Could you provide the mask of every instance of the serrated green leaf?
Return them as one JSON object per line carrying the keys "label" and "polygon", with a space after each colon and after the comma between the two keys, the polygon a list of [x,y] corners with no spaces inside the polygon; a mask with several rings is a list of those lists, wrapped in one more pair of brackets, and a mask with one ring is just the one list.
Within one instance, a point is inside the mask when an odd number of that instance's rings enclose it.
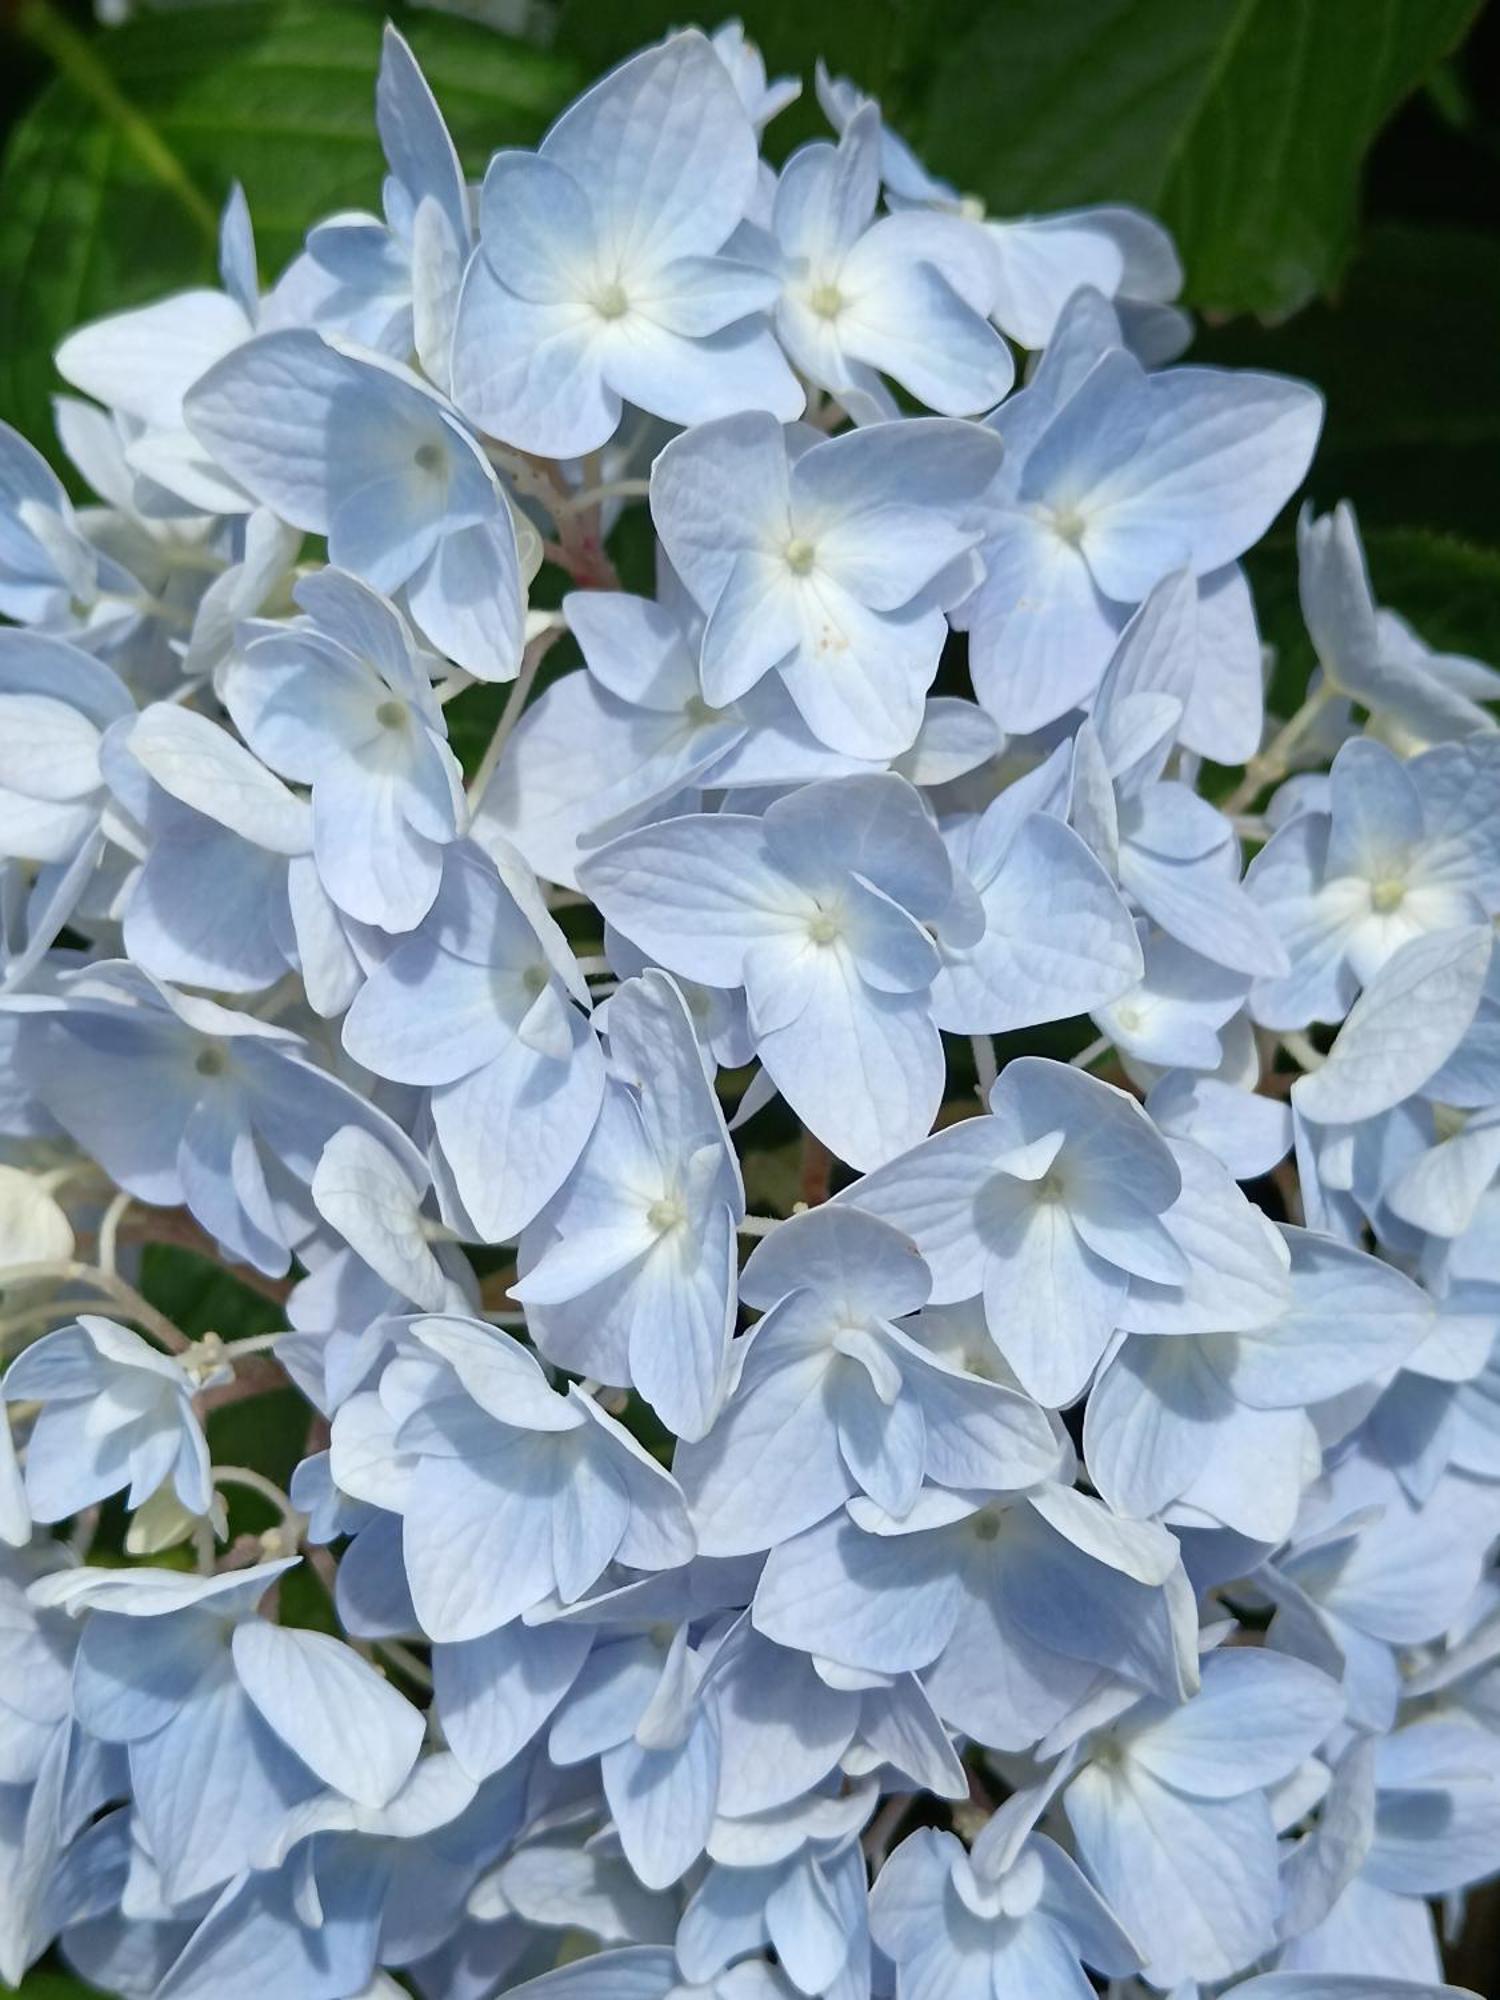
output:
{"label": "serrated green leaf", "polygon": [[343,207],[377,207],[383,170],[372,104],[383,18],[388,10],[407,32],[447,115],[466,166],[477,173],[497,145],[532,143],[580,81],[570,63],[463,20],[422,10],[349,4],[345,0],[249,0],[241,6],[205,5],[148,14],[89,41],[77,74],[58,74],[15,127],[0,167],[0,417],[37,439],[50,438],[51,351],[64,332],[83,320],[213,277],[210,219],[237,178],[246,188],[257,231],[264,279],[280,270],[313,220]]}
{"label": "serrated green leaf", "polygon": [[945,39],[914,136],[933,163],[1007,214],[1093,201],[1134,200],[1170,226],[1184,258],[1189,301],[1211,312],[1285,315],[1335,283],[1353,245],[1361,164],[1373,138],[1398,104],[1429,75],[1477,15],[1479,0],[1068,0],[1006,0],[970,9],[968,26]]}

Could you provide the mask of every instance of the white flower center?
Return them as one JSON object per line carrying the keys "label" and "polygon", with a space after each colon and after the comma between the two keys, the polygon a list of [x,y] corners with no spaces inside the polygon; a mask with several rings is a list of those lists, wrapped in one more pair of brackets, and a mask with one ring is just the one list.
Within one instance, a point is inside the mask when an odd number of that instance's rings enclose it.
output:
{"label": "white flower center", "polygon": [[1086,518],[1080,509],[1071,504],[1061,504],[1052,511],[1051,523],[1054,531],[1060,539],[1074,547],[1078,547],[1084,538],[1088,524]]}
{"label": "white flower center", "polygon": [[843,934],[843,922],[838,912],[821,908],[809,920],[807,930],[808,937],[816,946],[827,947],[836,942]]}
{"label": "white flower center", "polygon": [[648,1226],[659,1234],[664,1234],[680,1226],[686,1219],[686,1207],[678,1196],[667,1194],[652,1201],[648,1208],[646,1217]]}
{"label": "white flower center", "polygon": [[817,316],[830,321],[838,317],[848,302],[837,285],[831,282],[823,282],[814,287],[809,294],[808,301],[812,310]]}
{"label": "white flower center", "polygon": [[1399,908],[1405,897],[1406,885],[1402,880],[1392,877],[1375,882],[1371,890],[1371,903],[1373,910],[1380,914],[1390,914]]}
{"label": "white flower center", "polygon": [[806,576],[811,573],[816,561],[816,550],[812,543],[799,537],[789,542],[784,552],[786,564],[796,576]]}
{"label": "white flower center", "polygon": [[601,318],[607,321],[614,321],[623,318],[630,310],[628,296],[618,280],[605,284],[596,295],[594,302],[595,310]]}
{"label": "white flower center", "polygon": [[375,711],[375,718],[382,728],[389,730],[398,730],[406,725],[409,713],[406,703],[396,698],[390,698],[380,702]]}

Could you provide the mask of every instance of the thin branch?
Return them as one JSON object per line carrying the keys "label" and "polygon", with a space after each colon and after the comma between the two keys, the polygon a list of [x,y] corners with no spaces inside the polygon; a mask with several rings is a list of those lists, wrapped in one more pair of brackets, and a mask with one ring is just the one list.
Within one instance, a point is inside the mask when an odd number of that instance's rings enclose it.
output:
{"label": "thin branch", "polygon": [[0,1267],[0,1283],[8,1287],[48,1281],[84,1284],[108,1299],[120,1315],[150,1333],[173,1353],[185,1353],[191,1346],[189,1339],[175,1324],[118,1275],[89,1264],[67,1260]]}
{"label": "thin branch", "polygon": [[1248,760],[1242,781],[1220,804],[1220,811],[1232,818],[1247,811],[1262,792],[1288,775],[1298,752],[1327,707],[1337,698],[1339,691],[1326,677],[1307,697],[1303,704],[1272,738],[1270,742]]}
{"label": "thin branch", "polygon": [[558,507],[553,509],[554,519],[560,519],[592,509],[597,509],[602,502],[615,498],[636,499],[647,497],[650,489],[648,478],[619,478],[587,488],[558,503]]}
{"label": "thin branch", "polygon": [[508,737],[519,721],[542,661],[562,634],[563,627],[554,624],[538,634],[526,645],[521,667],[512,685],[496,729],[468,788],[467,797],[471,811],[479,806]]}
{"label": "thin branch", "polygon": [[999,1076],[992,1036],[986,1035],[975,1035],[970,1038],[976,1077],[976,1093],[982,1101],[987,1100],[990,1091]]}
{"label": "thin branch", "polygon": [[1109,1035],[1101,1035],[1068,1060],[1071,1066],[1087,1069],[1113,1046]]}

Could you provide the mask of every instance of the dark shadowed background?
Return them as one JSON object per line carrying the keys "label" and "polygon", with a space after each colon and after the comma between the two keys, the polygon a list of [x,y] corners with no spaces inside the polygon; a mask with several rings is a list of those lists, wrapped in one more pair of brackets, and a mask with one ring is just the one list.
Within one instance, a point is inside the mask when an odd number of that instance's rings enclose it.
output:
{"label": "dark shadowed background", "polygon": [[[1364,523],[1377,592],[1438,645],[1500,662],[1500,0],[810,0],[748,0],[738,9],[775,70],[805,73],[810,87],[767,135],[773,157],[822,128],[809,80],[816,55],[882,99],[888,118],[935,168],[1005,217],[1105,199],[1140,202],[1174,229],[1200,331],[1192,356],[1303,373],[1326,392],[1329,419],[1308,489],[1321,506],[1348,495]],[[257,229],[263,282],[275,276],[315,217],[339,207],[377,207],[382,170],[371,109],[382,19],[397,18],[429,74],[468,168],[477,174],[495,146],[533,143],[561,103],[601,69],[694,12],[683,0],[454,0],[454,12],[371,0],[113,0],[105,26],[81,0],[0,0],[0,414],[59,460],[50,414],[52,346],[79,321],[213,276],[215,215],[232,180],[244,183]],[[159,1250],[146,1287],[188,1331],[253,1332],[268,1324],[265,1303],[183,1253]],[[1281,655],[1272,699],[1285,711],[1309,662],[1296,622],[1289,519],[1251,560],[1263,630]],[[1500,1924],[1493,1890],[1477,1896],[1451,1975],[1480,1992],[1500,1996]],[[82,1994],[62,1973],[42,1968],[26,1981],[27,2000]],[[700,9],[710,28],[734,8]]]}

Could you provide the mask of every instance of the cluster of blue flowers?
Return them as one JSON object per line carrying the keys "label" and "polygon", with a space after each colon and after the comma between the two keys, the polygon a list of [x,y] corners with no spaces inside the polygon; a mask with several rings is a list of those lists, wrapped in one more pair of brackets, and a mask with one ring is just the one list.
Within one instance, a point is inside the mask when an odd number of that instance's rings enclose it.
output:
{"label": "cluster of blue flowers", "polygon": [[[1301,709],[1276,723],[1243,557],[1305,479],[1322,411],[1304,383],[1187,365],[1171,243],[1131,210],[996,222],[929,175],[850,82],[817,77],[832,136],[767,166],[758,132],[795,95],[735,29],[678,33],[617,69],[472,190],[411,51],[388,32],[376,111],[389,168],[382,213],[333,216],[268,292],[241,197],[224,214],[221,283],[81,328],[60,347],[59,437],[99,504],[77,508],[41,455],[0,432],[0,1398],[0,1977],[47,1952],[129,2000],[480,2000],[511,1991],[550,2000],[1449,2000],[1437,1926],[1500,1859],[1500,1303],[1500,674],[1438,651],[1375,601],[1349,509],[1300,523],[1302,606],[1320,665]],[[196,1247],[285,1305],[281,1332],[190,1339],[139,1290],[142,1243]],[[290,1381],[306,1400],[307,1443],[288,1488],[210,1452],[209,1413]],[[655,595],[620,589],[606,541],[631,505],[655,533]],[[500,714],[467,788],[449,721]],[[765,1136],[794,1159],[764,1215]]]}

